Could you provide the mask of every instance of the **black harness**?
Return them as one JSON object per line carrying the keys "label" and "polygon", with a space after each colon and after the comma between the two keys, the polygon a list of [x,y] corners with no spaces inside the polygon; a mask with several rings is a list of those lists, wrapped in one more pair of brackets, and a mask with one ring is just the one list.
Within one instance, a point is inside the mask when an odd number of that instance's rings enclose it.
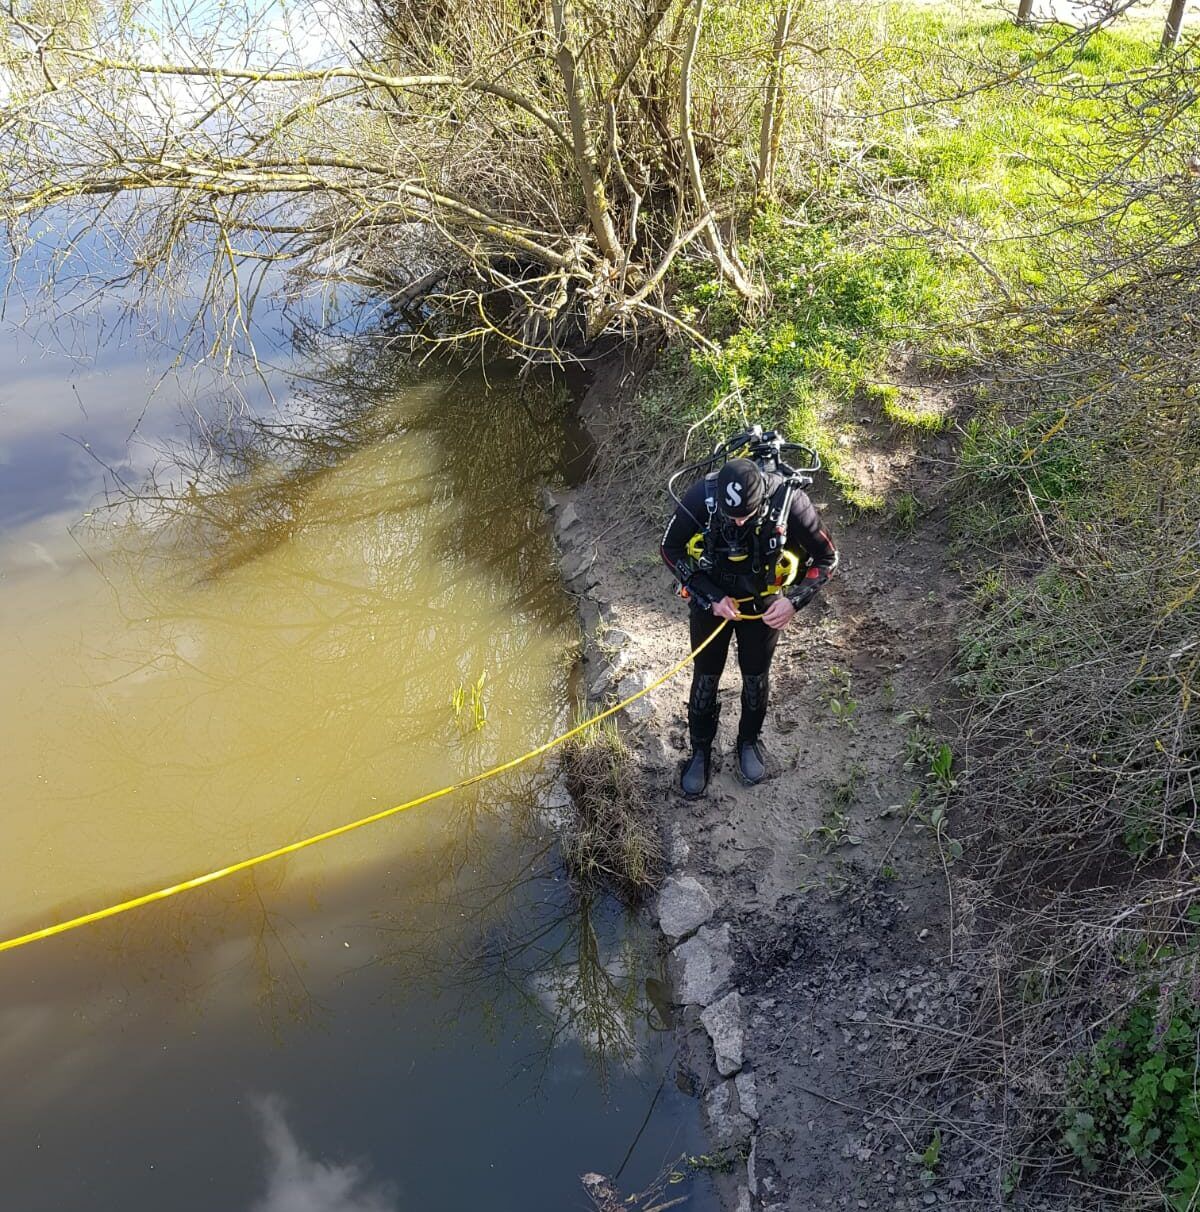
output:
{"label": "black harness", "polygon": [[761,507],[753,524],[737,527],[723,518],[717,507],[717,471],[706,474],[704,482],[707,519],[704,530],[704,544],[699,566],[706,571],[719,575],[724,572],[723,565],[736,577],[742,570],[736,566],[749,559],[751,576],[758,589],[765,588],[765,574],[774,572],[775,565],[787,539],[787,525],[796,484],[789,478],[781,479],[772,492],[765,509]]}

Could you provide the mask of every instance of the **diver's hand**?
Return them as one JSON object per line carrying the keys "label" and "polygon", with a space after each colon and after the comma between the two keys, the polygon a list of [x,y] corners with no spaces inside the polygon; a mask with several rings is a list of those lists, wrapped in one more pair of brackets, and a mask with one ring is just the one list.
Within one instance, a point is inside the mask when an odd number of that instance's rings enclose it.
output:
{"label": "diver's hand", "polygon": [[797,613],[796,607],[786,598],[778,595],[771,603],[762,616],[763,622],[774,629],[781,630],[788,626]]}
{"label": "diver's hand", "polygon": [[711,611],[715,616],[732,621],[737,620],[740,616],[737,602],[731,596],[727,596],[712,604]]}

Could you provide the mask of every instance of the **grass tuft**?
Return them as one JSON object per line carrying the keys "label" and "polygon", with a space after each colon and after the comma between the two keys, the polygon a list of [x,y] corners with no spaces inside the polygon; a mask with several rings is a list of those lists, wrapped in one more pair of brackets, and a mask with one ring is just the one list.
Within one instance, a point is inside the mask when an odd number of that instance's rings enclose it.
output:
{"label": "grass tuft", "polygon": [[663,854],[637,764],[614,722],[610,720],[586,730],[564,746],[563,754],[566,782],[575,806],[575,818],[563,844],[564,859],[573,879],[586,888],[608,887],[629,903],[638,903],[657,888],[663,874]]}

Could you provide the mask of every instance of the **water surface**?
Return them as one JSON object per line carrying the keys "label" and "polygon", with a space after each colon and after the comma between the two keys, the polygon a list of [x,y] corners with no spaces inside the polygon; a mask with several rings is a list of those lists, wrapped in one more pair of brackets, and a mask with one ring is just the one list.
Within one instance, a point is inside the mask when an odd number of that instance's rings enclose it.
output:
{"label": "water surface", "polygon": [[[132,343],[84,367],[45,365],[10,367],[0,424],[0,673],[5,880],[0,888],[0,931],[7,936],[218,866],[435,789],[548,739],[567,718],[575,626],[555,573],[538,494],[563,468],[563,399],[543,385],[412,373],[361,341],[325,351],[232,426],[219,399],[193,400],[190,424],[163,387],[145,417],[148,350]],[[685,1150],[699,1151],[692,1106],[671,1087],[669,1044],[641,990],[659,968],[654,940],[611,903],[580,904],[563,879],[536,808],[544,775],[530,769],[151,908],[0,956],[0,1075],[10,1093],[0,1114],[3,1204],[28,1209],[586,1208],[577,1176],[595,1168],[636,1189]]]}

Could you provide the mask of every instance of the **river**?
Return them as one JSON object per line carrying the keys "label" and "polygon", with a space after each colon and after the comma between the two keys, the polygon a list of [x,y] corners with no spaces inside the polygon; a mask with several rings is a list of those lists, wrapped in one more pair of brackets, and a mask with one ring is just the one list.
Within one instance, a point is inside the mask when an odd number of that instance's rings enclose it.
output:
{"label": "river", "polygon": [[[548,385],[408,368],[364,337],[330,340],[295,357],[241,394],[165,371],[170,354],[127,332],[73,360],[9,329],[0,371],[0,663],[5,877],[0,890],[0,930],[5,938],[303,837],[439,787],[549,739],[569,717],[575,622],[558,582],[538,494],[569,462],[564,397]],[[662,972],[656,936],[607,898],[581,901],[564,877],[538,808],[546,775],[533,767],[210,886],[0,956],[0,1205],[24,1211],[373,1212],[589,1208],[578,1176],[600,1170],[636,1191],[673,1166],[691,1208],[711,1207],[711,1189],[678,1158],[702,1151],[695,1106],[673,1087],[672,1038],[644,991]]]}

